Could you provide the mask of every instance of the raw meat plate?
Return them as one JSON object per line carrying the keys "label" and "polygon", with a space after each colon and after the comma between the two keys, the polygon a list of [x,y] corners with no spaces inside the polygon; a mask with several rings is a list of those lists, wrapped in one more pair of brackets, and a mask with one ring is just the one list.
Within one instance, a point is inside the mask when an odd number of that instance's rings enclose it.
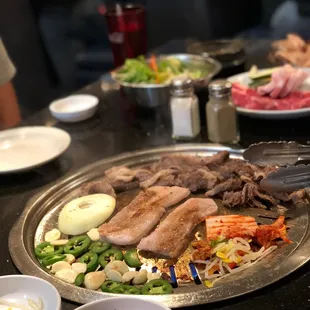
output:
{"label": "raw meat plate", "polygon": [[[248,86],[251,81],[247,72],[227,78],[232,84],[233,82],[232,97],[234,101],[238,102],[237,109],[238,113],[257,118],[274,119],[284,119],[304,117],[310,115],[310,78],[307,78],[303,84],[301,91],[291,93],[289,96],[279,99],[274,99],[267,96],[260,96],[255,89],[248,88]],[[306,72],[310,73],[310,69],[303,68]],[[263,72],[269,69],[264,69],[258,71]]]}

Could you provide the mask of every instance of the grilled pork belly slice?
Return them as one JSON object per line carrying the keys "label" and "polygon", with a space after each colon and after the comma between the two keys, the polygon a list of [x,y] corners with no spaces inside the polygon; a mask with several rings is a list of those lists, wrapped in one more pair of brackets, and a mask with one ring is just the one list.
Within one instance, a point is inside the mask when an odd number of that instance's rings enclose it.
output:
{"label": "grilled pork belly slice", "polygon": [[152,252],[163,255],[170,258],[178,258],[186,248],[190,242],[189,238],[194,228],[208,216],[217,212],[218,208],[213,199],[191,198],[171,212],[163,222],[148,236],[142,239],[138,245],[138,249]]}
{"label": "grilled pork belly slice", "polygon": [[187,197],[190,193],[189,189],[173,186],[175,187],[166,187],[156,186],[148,189],[138,194],[138,195],[129,205],[125,207],[112,218],[109,223],[102,225],[99,230],[101,240],[113,243],[119,245],[127,245],[134,244],[140,241],[144,236],[148,234],[159,221],[165,212],[165,209],[179,202]]}

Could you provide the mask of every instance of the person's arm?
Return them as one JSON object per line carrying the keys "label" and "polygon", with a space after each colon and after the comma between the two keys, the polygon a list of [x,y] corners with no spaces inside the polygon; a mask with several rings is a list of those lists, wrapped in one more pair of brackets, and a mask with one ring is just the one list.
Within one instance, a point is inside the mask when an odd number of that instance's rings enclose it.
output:
{"label": "person's arm", "polygon": [[0,38],[0,129],[5,129],[11,127],[16,126],[21,120],[20,112],[17,100],[13,86],[11,82],[16,72],[16,70],[10,59],[2,42]]}
{"label": "person's arm", "polygon": [[13,86],[11,82],[7,82],[6,84],[2,85],[0,85],[0,130],[2,129],[6,129],[12,127],[13,127],[19,124],[21,120],[20,112],[18,104],[17,99]]}

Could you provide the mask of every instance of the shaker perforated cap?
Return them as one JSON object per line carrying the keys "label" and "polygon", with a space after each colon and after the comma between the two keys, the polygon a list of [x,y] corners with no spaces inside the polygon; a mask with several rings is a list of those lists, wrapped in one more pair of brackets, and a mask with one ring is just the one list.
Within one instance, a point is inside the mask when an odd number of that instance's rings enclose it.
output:
{"label": "shaker perforated cap", "polygon": [[215,97],[223,97],[231,94],[231,91],[232,85],[229,81],[225,80],[216,80],[212,82],[211,82],[208,87],[209,91],[209,94]]}
{"label": "shaker perforated cap", "polygon": [[172,94],[175,95],[183,95],[185,94],[193,91],[193,82],[190,78],[186,76],[181,76],[183,77],[178,77],[172,80],[171,84],[172,88]]}

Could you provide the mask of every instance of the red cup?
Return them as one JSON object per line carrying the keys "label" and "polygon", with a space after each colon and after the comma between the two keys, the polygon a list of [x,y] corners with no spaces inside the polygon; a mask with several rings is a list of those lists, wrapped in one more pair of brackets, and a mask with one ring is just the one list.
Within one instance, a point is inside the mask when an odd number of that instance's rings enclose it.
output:
{"label": "red cup", "polygon": [[140,5],[125,4],[127,5],[116,4],[113,8],[109,8],[106,10],[101,8],[101,12],[104,13],[106,19],[108,32],[114,59],[114,63],[115,67],[121,66],[124,62],[126,58],[133,58],[146,53],[146,37],[145,14],[145,8]]}

